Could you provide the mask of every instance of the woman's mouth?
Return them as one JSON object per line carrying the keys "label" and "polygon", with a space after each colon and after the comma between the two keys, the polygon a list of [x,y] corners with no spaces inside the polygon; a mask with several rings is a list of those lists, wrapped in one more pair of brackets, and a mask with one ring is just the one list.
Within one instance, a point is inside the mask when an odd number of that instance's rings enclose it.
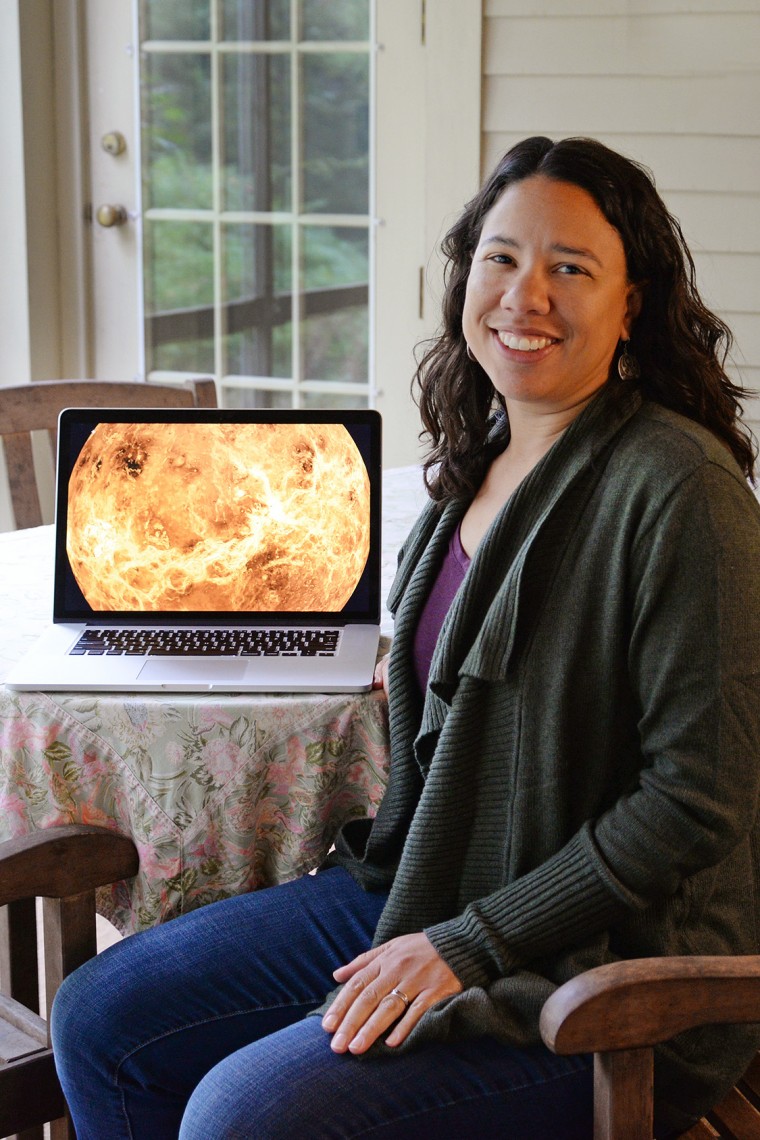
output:
{"label": "woman's mouth", "polygon": [[508,331],[496,330],[499,340],[505,347],[515,351],[530,352],[535,352],[559,341],[555,338],[540,336],[534,336],[518,335]]}

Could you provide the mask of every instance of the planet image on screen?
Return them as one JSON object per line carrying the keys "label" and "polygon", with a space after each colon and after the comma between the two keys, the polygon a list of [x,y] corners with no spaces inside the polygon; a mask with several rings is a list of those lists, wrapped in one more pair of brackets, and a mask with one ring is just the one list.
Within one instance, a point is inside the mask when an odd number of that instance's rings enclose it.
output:
{"label": "planet image on screen", "polygon": [[68,487],[68,557],[77,582],[88,604],[95,610],[339,611],[348,602],[362,575],[369,551],[369,480],[362,456],[347,430],[340,424],[178,424],[101,423],[92,431],[77,460]]}

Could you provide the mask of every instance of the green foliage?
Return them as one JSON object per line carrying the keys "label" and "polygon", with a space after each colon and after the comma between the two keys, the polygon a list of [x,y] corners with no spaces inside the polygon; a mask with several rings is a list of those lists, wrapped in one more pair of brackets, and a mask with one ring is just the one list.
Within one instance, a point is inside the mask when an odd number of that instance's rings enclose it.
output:
{"label": "green foliage", "polygon": [[210,36],[210,0],[140,0],[139,18],[142,39],[157,40],[208,40]]}

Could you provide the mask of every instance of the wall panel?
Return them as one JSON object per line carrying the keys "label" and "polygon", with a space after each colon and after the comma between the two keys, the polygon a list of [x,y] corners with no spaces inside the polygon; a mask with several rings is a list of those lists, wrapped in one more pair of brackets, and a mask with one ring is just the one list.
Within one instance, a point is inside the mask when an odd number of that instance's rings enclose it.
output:
{"label": "wall panel", "polygon": [[731,37],[724,36],[725,17],[723,13],[651,16],[618,16],[607,14],[583,18],[564,15],[549,18],[521,17],[493,20],[490,34],[485,46],[483,68],[485,74],[503,74],[505,60],[509,60],[511,74],[578,75],[614,74],[622,69],[629,74],[670,77],[723,72],[755,72],[760,38],[760,13],[736,13],[731,20]]}
{"label": "wall panel", "polygon": [[[637,133],[647,129],[671,135],[722,135],[726,130],[735,135],[753,135],[757,124],[760,101],[760,72],[756,75],[703,76],[699,78],[627,75],[569,76],[558,75],[528,76],[496,75],[483,77],[484,111],[483,124],[486,131],[502,129],[504,109],[530,132],[545,128],[550,133],[568,134],[610,132]],[[733,107],[730,116],[726,115],[725,105]]]}

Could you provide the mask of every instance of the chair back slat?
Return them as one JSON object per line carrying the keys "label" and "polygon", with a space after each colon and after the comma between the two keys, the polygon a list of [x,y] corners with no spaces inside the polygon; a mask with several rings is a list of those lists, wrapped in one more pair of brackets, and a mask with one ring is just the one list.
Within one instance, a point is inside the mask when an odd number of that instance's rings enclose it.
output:
{"label": "chair back slat", "polygon": [[716,1129],[707,1121],[703,1119],[698,1122],[691,1128],[686,1133],[682,1133],[678,1140],[720,1140],[720,1135]]}
{"label": "chair back slat", "polygon": [[16,526],[20,529],[42,525],[43,521],[34,468],[31,434],[15,433],[3,435],[3,441],[10,494]]}
{"label": "chair back slat", "polygon": [[760,1053],[757,1053],[753,1059],[744,1076],[743,1081],[749,1088],[760,1103]]}
{"label": "chair back slat", "polygon": [[743,1094],[738,1087],[734,1087],[721,1103],[707,1114],[707,1118],[718,1130],[720,1136],[732,1140],[760,1140],[760,1113]]}

